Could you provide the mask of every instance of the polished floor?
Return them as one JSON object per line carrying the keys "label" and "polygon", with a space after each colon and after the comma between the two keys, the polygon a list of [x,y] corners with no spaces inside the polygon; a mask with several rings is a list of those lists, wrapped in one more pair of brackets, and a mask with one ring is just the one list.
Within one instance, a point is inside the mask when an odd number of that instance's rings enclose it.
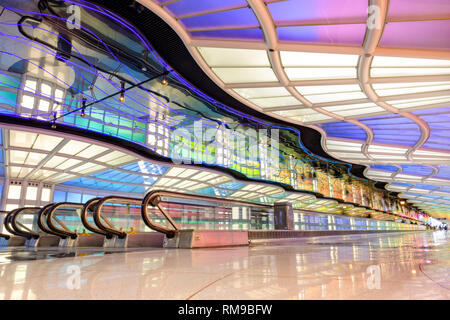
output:
{"label": "polished floor", "polygon": [[414,232],[398,234],[339,236],[307,238],[299,242],[247,247],[198,249],[190,250],[186,249],[112,250],[108,252],[97,249],[80,249],[73,251],[56,251],[51,249],[29,250],[5,248],[0,249],[0,299],[234,299],[442,299],[450,299],[450,232]]}

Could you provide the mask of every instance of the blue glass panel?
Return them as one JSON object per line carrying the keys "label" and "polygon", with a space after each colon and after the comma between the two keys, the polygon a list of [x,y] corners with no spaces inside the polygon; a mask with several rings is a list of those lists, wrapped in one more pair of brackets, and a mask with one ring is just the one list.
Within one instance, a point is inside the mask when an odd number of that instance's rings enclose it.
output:
{"label": "blue glass panel", "polygon": [[181,0],[167,5],[166,8],[169,11],[176,17],[194,14],[203,12],[212,11],[217,11],[223,9],[235,7],[240,6],[246,6],[247,2],[244,0],[229,0],[225,1],[221,0]]}
{"label": "blue glass panel", "polygon": [[398,168],[394,166],[384,165],[371,165],[370,167],[374,169],[387,171],[392,172],[397,172],[398,170]]}
{"label": "blue glass panel", "polygon": [[[446,166],[442,165],[440,167],[439,165],[439,170],[437,174],[432,178],[435,178],[450,179],[450,166]],[[450,185],[450,182],[449,183]]]}
{"label": "blue glass panel", "polygon": [[394,115],[386,115],[360,119],[358,120],[369,126],[374,131],[374,142],[379,143],[384,143],[401,145],[412,146],[417,142],[421,135],[419,127],[415,122],[402,116]]}
{"label": "blue glass panel", "polygon": [[366,139],[366,132],[360,127],[354,124],[346,122],[333,122],[331,123],[326,123],[320,125],[326,132],[329,137],[342,138],[358,140],[365,141]]}
{"label": "blue glass panel", "polygon": [[70,202],[81,203],[81,195],[80,193],[68,192],[67,195],[67,201]]}
{"label": "blue glass panel", "polygon": [[200,31],[194,31],[190,33],[193,38],[204,38],[225,39],[248,40],[263,40],[264,38],[263,34],[261,29],[257,28],[250,28],[248,29],[234,29],[222,30]]}
{"label": "blue glass panel", "polygon": [[439,188],[438,186],[423,184],[416,184],[415,187],[421,189],[431,190],[435,190]]}
{"label": "blue glass panel", "polygon": [[82,197],[82,202],[85,203],[90,200],[96,197],[95,195],[87,194],[83,194]]}
{"label": "blue glass panel", "polygon": [[404,187],[410,187],[414,186],[411,184],[403,183],[399,183],[395,182],[397,183],[391,183],[389,184],[393,186]]}
{"label": "blue glass panel", "polygon": [[411,113],[421,117],[425,121],[426,121],[430,129],[430,136],[426,143],[422,147],[429,148],[439,149],[446,150],[450,150],[450,107],[446,107],[442,108],[437,108],[415,111]]}
{"label": "blue glass panel", "polygon": [[66,200],[66,192],[58,190],[55,190],[54,193],[53,201],[56,202],[65,202]]}
{"label": "blue glass panel", "polygon": [[277,30],[278,36],[281,41],[291,41],[330,44],[349,45],[361,45],[364,38],[366,28],[366,24],[347,24],[345,25],[335,25],[313,26],[296,26],[278,27]]}
{"label": "blue glass panel", "polygon": [[402,169],[402,173],[407,174],[417,175],[426,176],[430,175],[433,171],[433,168],[427,166],[419,165],[401,165]]}
{"label": "blue glass panel", "polygon": [[215,13],[199,16],[182,19],[179,20],[185,25],[187,29],[200,28],[216,28],[239,27],[258,27],[259,24],[252,10],[248,8],[240,9]]}
{"label": "blue glass panel", "polygon": [[443,186],[438,190],[441,192],[446,192],[450,193],[450,185],[449,187],[445,186]]}
{"label": "blue glass panel", "polygon": [[20,83],[20,78],[4,74],[0,74],[0,86],[11,88],[19,88],[21,81]]}
{"label": "blue glass panel", "polygon": [[364,21],[367,17],[367,1],[363,0],[289,0],[285,1],[278,1],[267,5],[276,24],[285,22],[298,21],[330,21],[330,20],[338,22],[358,19]]}
{"label": "blue glass panel", "polygon": [[238,182],[229,182],[216,186],[221,188],[228,189],[237,190],[242,188],[246,185],[245,184]]}
{"label": "blue glass panel", "polygon": [[17,97],[17,93],[8,92],[4,91],[0,91],[0,104],[4,104],[16,107]]}

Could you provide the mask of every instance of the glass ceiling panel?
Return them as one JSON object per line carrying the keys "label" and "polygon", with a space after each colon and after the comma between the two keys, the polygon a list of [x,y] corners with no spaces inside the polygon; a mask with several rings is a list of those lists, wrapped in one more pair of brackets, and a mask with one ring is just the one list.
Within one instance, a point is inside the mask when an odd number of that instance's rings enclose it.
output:
{"label": "glass ceiling panel", "polygon": [[[440,164],[438,173],[433,177],[435,178],[446,179],[450,180],[450,165],[441,165]],[[449,182],[450,184],[450,181]]]}
{"label": "glass ceiling panel", "polygon": [[397,100],[393,100],[387,102],[398,109],[403,109],[416,107],[427,106],[431,106],[435,104],[445,103],[446,102],[450,102],[450,96],[439,96],[437,97],[433,97],[417,98],[411,99]]}
{"label": "glass ceiling panel", "polygon": [[450,82],[446,81],[442,82],[420,82],[398,83],[375,83],[371,85],[376,91],[377,95],[382,96],[386,96],[407,94],[423,92],[437,91],[446,90],[450,90]]}
{"label": "glass ceiling panel", "polygon": [[286,73],[289,79],[294,81],[299,80],[308,80],[331,79],[352,78],[356,78],[356,68],[334,68],[325,67],[321,68],[285,68]]}
{"label": "glass ceiling panel", "polygon": [[402,171],[402,173],[407,174],[417,174],[423,176],[429,176],[432,172],[433,174],[433,168],[428,166],[418,165],[401,165]]}
{"label": "glass ceiling panel", "polygon": [[374,143],[383,143],[412,146],[417,142],[421,135],[419,126],[411,120],[401,116],[395,115],[387,115],[383,116],[360,119],[358,120],[369,126],[374,133]]}
{"label": "glass ceiling panel", "polygon": [[213,30],[193,31],[189,32],[192,38],[211,39],[224,39],[229,40],[260,41],[264,41],[264,36],[262,30],[259,28],[247,28],[245,29],[237,29],[217,30]]}
{"label": "glass ceiling panel", "polygon": [[289,0],[287,1],[281,1],[269,4],[268,5],[269,10],[276,24],[284,23],[301,22],[322,21],[325,23],[328,21],[337,21],[342,22],[344,21],[363,20],[367,18],[367,1],[361,0],[343,0],[339,1],[333,0]]}
{"label": "glass ceiling panel", "polygon": [[364,37],[366,28],[366,24],[343,24],[341,25],[325,25],[303,26],[285,26],[277,27],[276,30],[280,41],[289,41],[307,43],[327,44],[344,45],[353,45],[358,46],[362,44]]}
{"label": "glass ceiling panel", "polygon": [[280,53],[282,61],[283,66],[288,67],[352,67],[356,67],[358,60],[359,56],[357,55],[342,54],[320,53],[303,52],[287,51],[281,51]]}
{"label": "glass ceiling panel", "polygon": [[243,6],[243,7],[247,6],[247,2],[244,0],[228,0],[225,2],[222,0],[180,0],[173,3],[169,3],[165,8],[176,17],[197,14],[206,13],[210,11],[217,11],[235,7]]}
{"label": "glass ceiling panel", "polygon": [[210,67],[270,67],[270,63],[267,54],[265,50],[234,49],[225,48],[203,47],[198,47],[199,51],[206,62]]}
{"label": "glass ceiling panel", "polygon": [[253,13],[252,9],[246,8],[214,13],[198,16],[181,19],[180,20],[185,27],[189,30],[198,29],[209,29],[220,28],[229,29],[243,27],[258,27],[259,25],[258,21]]}
{"label": "glass ceiling panel", "polygon": [[270,82],[274,82],[279,81],[271,68],[212,68],[213,72],[225,83],[251,83]]}
{"label": "glass ceiling panel", "polygon": [[352,139],[358,140],[365,141],[367,136],[364,129],[352,123],[346,122],[333,122],[329,123],[321,124],[320,127],[326,132],[329,137]]}
{"label": "glass ceiling panel", "polygon": [[372,62],[372,67],[450,67],[450,60],[433,59],[411,58],[397,57],[379,56],[375,56]]}
{"label": "glass ceiling panel", "polygon": [[450,20],[437,20],[435,21],[419,21],[397,22],[393,22],[387,23],[384,29],[382,38],[380,42],[380,47],[421,48],[446,50],[450,49]]}
{"label": "glass ceiling panel", "polygon": [[275,97],[286,96],[290,96],[290,94],[285,87],[270,87],[268,88],[248,88],[232,89],[241,96],[247,99],[256,98]]}
{"label": "glass ceiling panel", "polygon": [[399,169],[397,167],[388,165],[370,165],[370,169],[371,168],[378,170],[381,170],[388,171],[392,173],[397,172]]}
{"label": "glass ceiling panel", "polygon": [[297,100],[297,99],[292,96],[287,96],[285,97],[271,97],[259,98],[247,99],[250,101],[263,108],[273,107],[286,106],[293,106],[302,104]]}
{"label": "glass ceiling panel", "polygon": [[419,0],[391,0],[389,4],[389,8],[388,15],[389,18],[402,18],[406,17],[410,18],[418,18],[422,19],[427,18],[432,18],[437,16],[441,16],[446,14],[450,14],[450,4],[448,1],[436,0],[429,0],[425,1]]}
{"label": "glass ceiling panel", "polygon": [[387,77],[410,76],[416,76],[433,75],[437,75],[450,74],[450,68],[439,67],[431,68],[418,68],[420,67],[414,68],[409,67],[403,68],[384,68],[380,67],[378,68],[371,67],[371,77]]}
{"label": "glass ceiling panel", "polygon": [[33,145],[37,137],[37,134],[23,131],[9,130],[9,145],[12,147],[16,147],[31,148]]}

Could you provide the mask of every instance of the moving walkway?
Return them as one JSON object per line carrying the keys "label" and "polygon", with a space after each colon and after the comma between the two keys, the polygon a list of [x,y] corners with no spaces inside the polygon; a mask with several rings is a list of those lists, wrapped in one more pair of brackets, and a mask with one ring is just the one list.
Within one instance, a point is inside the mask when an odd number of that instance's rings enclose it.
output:
{"label": "moving walkway", "polygon": [[[70,248],[75,247],[120,248],[155,247],[172,247],[185,248],[236,245],[248,245],[250,239],[281,237],[289,238],[306,235],[311,231],[320,233],[326,231],[329,236],[333,231],[346,232],[371,232],[399,230],[423,230],[424,226],[401,224],[391,222],[395,216],[363,208],[345,207],[347,214],[330,214],[296,209],[293,213],[295,222],[292,230],[274,230],[274,205],[200,195],[196,195],[160,190],[155,190],[148,193],[143,199],[113,196],[93,198],[84,204],[66,202],[52,203],[40,208],[33,207],[19,208],[4,214],[3,225],[8,234],[0,234],[1,246],[54,247]],[[372,219],[364,218],[370,214]]]}

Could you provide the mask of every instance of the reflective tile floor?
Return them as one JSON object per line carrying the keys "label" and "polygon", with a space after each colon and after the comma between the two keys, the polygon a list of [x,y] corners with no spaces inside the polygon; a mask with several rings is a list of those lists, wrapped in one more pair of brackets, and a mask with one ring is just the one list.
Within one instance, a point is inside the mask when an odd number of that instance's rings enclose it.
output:
{"label": "reflective tile floor", "polygon": [[360,235],[308,238],[296,243],[281,243],[277,245],[261,245],[250,247],[203,249],[178,249],[114,250],[107,252],[97,249],[79,249],[69,252],[42,249],[38,251],[6,248],[0,249],[0,299],[435,299],[450,299],[450,231],[373,235]]}

